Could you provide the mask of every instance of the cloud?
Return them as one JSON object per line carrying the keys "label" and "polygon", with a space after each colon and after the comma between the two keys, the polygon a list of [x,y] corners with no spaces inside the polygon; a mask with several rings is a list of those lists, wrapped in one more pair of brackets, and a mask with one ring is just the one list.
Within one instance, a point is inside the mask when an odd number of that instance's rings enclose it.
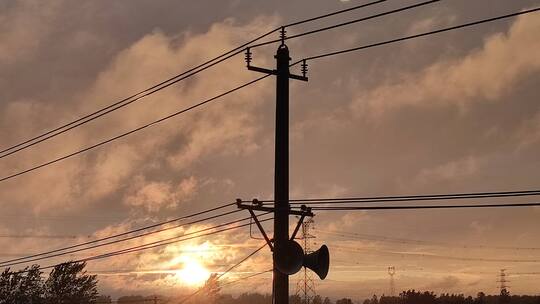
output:
{"label": "cloud", "polygon": [[484,161],[476,157],[470,156],[463,159],[456,160],[431,168],[422,169],[419,174],[412,180],[412,183],[422,185],[431,184],[438,181],[450,181],[464,178],[475,175],[483,166]]}
{"label": "cloud", "polygon": [[174,185],[170,182],[154,182],[146,181],[144,177],[138,176],[135,183],[132,186],[132,193],[127,196],[124,201],[127,204],[136,207],[142,207],[151,212],[156,212],[163,208],[171,209],[177,206],[181,203],[188,201],[195,195],[198,188],[198,182],[196,178],[192,176],[181,181],[176,185]]}
{"label": "cloud", "polygon": [[540,47],[540,41],[536,38],[536,34],[540,29],[540,20],[534,16],[522,16],[517,19],[506,33],[495,34],[486,39],[482,47],[463,58],[441,61],[436,62],[419,73],[402,75],[398,78],[392,79],[365,94],[359,95],[350,107],[359,115],[382,115],[386,112],[403,106],[424,107],[434,107],[442,105],[452,105],[464,108],[470,103],[498,100],[511,90],[517,82],[540,70],[540,55],[536,52],[529,51]]}
{"label": "cloud", "polygon": [[432,283],[427,286],[428,291],[429,290],[443,290],[447,291],[452,289],[456,287],[460,284],[460,280],[457,277],[453,276],[447,276],[442,279],[438,281]]}
{"label": "cloud", "polygon": [[[28,185],[34,186],[33,191],[27,192],[12,188],[2,194],[18,205],[42,206],[34,209],[38,213],[53,207],[69,206],[68,210],[94,204],[112,195],[119,195],[135,183],[141,187],[141,192],[132,195],[127,206],[142,206],[155,211],[158,205],[176,206],[173,200],[163,198],[152,206],[150,200],[156,198],[157,190],[168,190],[166,197],[178,197],[180,191],[187,191],[188,184],[175,185],[171,183],[157,184],[151,181],[146,186],[131,177],[136,174],[143,176],[158,167],[163,172],[184,170],[201,161],[205,156],[226,155],[243,155],[255,152],[258,148],[256,136],[259,129],[254,112],[270,91],[264,85],[247,88],[218,103],[210,104],[202,111],[195,111],[95,150],[91,152],[21,177]],[[207,59],[224,50],[233,48],[248,35],[258,31],[261,26],[275,22],[275,18],[257,18],[247,25],[237,25],[232,19],[214,24],[207,32],[195,35],[187,32],[167,36],[158,30],[148,34],[118,54],[109,66],[98,75],[93,85],[78,94],[80,102],[72,112],[86,113],[102,106],[104,101],[118,99]],[[242,69],[243,63],[239,56],[180,85],[173,86],[135,105],[130,106],[75,131],[12,158],[9,163],[2,163],[2,172],[15,172],[97,142],[189,106],[253,77]],[[54,104],[29,100],[20,100],[7,104],[6,122],[14,123],[9,128],[17,130],[15,138],[23,138],[50,124],[49,113],[56,113]],[[50,193],[49,199],[46,203],[41,199],[43,191]],[[66,113],[66,118],[58,120],[67,121],[74,118]],[[251,97],[256,92],[259,97],[255,100]],[[46,148],[48,153],[38,153]]]}
{"label": "cloud", "polygon": [[59,14],[59,9],[63,2],[62,0],[45,1],[33,0],[23,0],[17,2],[14,6],[0,13],[0,65],[5,64],[11,64],[28,58],[36,53],[40,44],[44,43],[50,34],[52,22],[55,15]]}

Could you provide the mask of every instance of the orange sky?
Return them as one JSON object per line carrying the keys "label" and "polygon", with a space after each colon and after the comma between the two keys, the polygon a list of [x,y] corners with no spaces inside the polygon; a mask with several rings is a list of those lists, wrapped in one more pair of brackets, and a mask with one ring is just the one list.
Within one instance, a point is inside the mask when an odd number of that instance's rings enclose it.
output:
{"label": "orange sky", "polygon": [[[291,198],[471,192],[537,189],[540,176],[540,109],[537,101],[540,78],[540,17],[538,13],[468,29],[309,63],[309,82],[291,82]],[[244,198],[272,198],[273,183],[274,80],[267,79],[216,102],[80,156],[0,183],[0,261],[120,232]],[[355,5],[358,1],[169,1],[89,2],[83,4],[65,0],[8,0],[0,5],[0,145],[7,147],[125,97],[198,64],[282,24]],[[410,288],[471,294],[497,292],[496,275],[504,267],[510,275],[512,293],[538,293],[539,263],[523,260],[540,260],[540,250],[519,248],[540,247],[540,208],[525,209],[349,212],[319,212],[315,218],[316,245],[329,244],[332,266],[327,280],[316,283],[321,295],[361,298],[389,292],[387,266],[396,266],[396,289]],[[90,262],[87,269],[100,275],[100,289],[111,294],[154,293],[181,294],[196,287],[181,275],[186,267],[198,273],[223,271],[262,244],[260,240],[249,240],[249,232],[245,229],[122,257]],[[242,54],[205,72],[68,133],[0,160],[2,177],[106,139],[205,99],[260,75],[246,70]],[[449,1],[291,41],[289,45],[292,60],[534,7],[538,1],[454,1]],[[410,1],[390,2],[289,30],[292,34],[414,3]],[[270,268],[270,254],[267,249],[230,274],[229,280]],[[224,288],[224,292],[271,291],[268,275]],[[254,50],[254,65],[272,68],[275,45]],[[119,249],[174,236],[184,230],[178,229],[107,248]],[[68,235],[76,238],[51,239],[7,237],[21,235]],[[220,221],[234,220],[248,215],[241,212]],[[86,251],[70,258],[78,258],[104,251]],[[298,277],[291,278],[291,293]],[[53,258],[42,265],[63,261]]]}

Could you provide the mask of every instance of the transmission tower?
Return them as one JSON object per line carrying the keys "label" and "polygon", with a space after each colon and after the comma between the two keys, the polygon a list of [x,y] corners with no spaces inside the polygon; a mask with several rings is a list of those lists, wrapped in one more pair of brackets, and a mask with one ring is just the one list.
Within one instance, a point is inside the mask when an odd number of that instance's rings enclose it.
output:
{"label": "transmission tower", "polygon": [[509,286],[506,284],[509,283],[509,282],[507,278],[506,269],[500,269],[500,272],[498,276],[498,280],[500,292],[501,295],[506,294],[508,294],[508,290]]}
{"label": "transmission tower", "polygon": [[394,276],[396,272],[396,270],[394,266],[390,266],[389,268],[388,266],[388,273],[390,277],[390,296],[394,297],[395,295],[395,287]]}
{"label": "transmission tower", "polygon": [[[313,273],[304,267],[296,286],[296,295],[302,299],[301,304],[308,304],[312,303],[314,298],[316,294],[315,289],[315,283],[313,277]],[[311,239],[316,238],[311,233],[311,229],[313,229],[314,222],[311,218],[302,223],[302,243],[305,254],[313,252],[311,248]]]}

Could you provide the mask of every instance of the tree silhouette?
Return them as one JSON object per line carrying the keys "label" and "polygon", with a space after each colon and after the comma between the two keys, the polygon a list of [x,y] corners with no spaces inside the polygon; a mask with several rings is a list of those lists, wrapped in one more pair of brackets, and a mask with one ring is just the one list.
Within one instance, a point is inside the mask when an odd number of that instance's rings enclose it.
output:
{"label": "tree silhouette", "polygon": [[46,301],[45,304],[70,304],[74,303],[83,304],[90,304],[94,303],[98,296],[97,285],[97,279],[96,275],[88,275],[84,269],[86,266],[86,262],[76,262],[74,263],[66,263],[56,266],[51,272],[44,284],[44,293]]}

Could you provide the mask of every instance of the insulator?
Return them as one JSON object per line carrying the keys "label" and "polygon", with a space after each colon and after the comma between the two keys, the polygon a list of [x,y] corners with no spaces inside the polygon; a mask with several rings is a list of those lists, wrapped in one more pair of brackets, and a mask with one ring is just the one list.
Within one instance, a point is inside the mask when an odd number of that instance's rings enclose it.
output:
{"label": "insulator", "polygon": [[303,60],[301,66],[301,71],[303,76],[306,77],[308,69],[307,62],[306,64],[306,60]]}
{"label": "insulator", "polygon": [[249,65],[250,67],[250,64],[252,60],[252,54],[249,47],[248,49],[247,47],[245,55],[245,59],[248,67]]}
{"label": "insulator", "polygon": [[284,44],[284,41],[286,37],[286,32],[285,27],[281,27],[280,35],[281,43]]}

